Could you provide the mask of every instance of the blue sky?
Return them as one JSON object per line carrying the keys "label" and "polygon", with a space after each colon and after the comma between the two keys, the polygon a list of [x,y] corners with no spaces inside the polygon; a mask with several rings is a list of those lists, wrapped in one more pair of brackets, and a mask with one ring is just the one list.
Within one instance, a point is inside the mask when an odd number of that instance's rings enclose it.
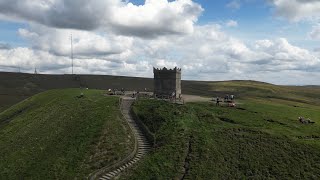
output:
{"label": "blue sky", "polygon": [[75,1],[71,0],[36,0],[32,3],[21,0],[2,0],[0,4],[0,70],[11,71],[4,67],[19,66],[25,72],[32,72],[36,66],[41,73],[68,73],[70,69],[70,44],[69,36],[72,32],[75,40],[76,73],[122,75],[152,77],[152,66],[182,67],[185,71],[183,79],[210,80],[249,79],[269,82],[277,84],[319,84],[320,59],[320,2],[314,1],[303,2],[299,0],[223,0],[219,1],[203,0],[132,0],[128,1],[114,0]]}
{"label": "blue sky", "polygon": [[280,17],[274,16],[274,7],[269,3],[264,0],[249,0],[248,2],[238,1],[240,5],[240,9],[234,9],[227,6],[233,1],[227,0],[216,1],[204,0],[197,0],[196,2],[200,3],[205,10],[199,20],[198,24],[204,24],[212,22],[215,23],[222,23],[228,20],[234,20],[238,22],[238,28],[227,28],[226,31],[232,34],[237,37],[248,41],[256,39],[267,39],[279,37],[283,37],[291,40],[292,43],[298,44],[306,48],[313,49],[317,42],[315,42],[308,40],[307,35],[311,28],[310,23],[304,22],[290,22]]}
{"label": "blue sky", "polygon": [[0,21],[0,40],[1,42],[5,42],[13,46],[25,46],[27,45],[23,38],[19,37],[17,33],[17,32],[19,28],[24,28],[26,25],[22,23],[18,23],[7,21]]}
{"label": "blue sky", "polygon": [[[215,23],[222,24],[230,19],[238,22],[238,28],[225,28],[225,31],[228,32],[234,36],[247,41],[258,39],[267,39],[279,37],[283,37],[291,40],[292,43],[302,46],[311,50],[317,47],[318,42],[308,39],[307,35],[311,28],[311,24],[306,22],[296,22],[294,23],[286,21],[285,19],[274,16],[273,11],[274,8],[264,0],[249,0],[249,2],[237,1],[240,5],[239,9],[228,7],[228,4],[233,1],[227,0],[212,1],[208,0],[197,0],[193,2],[199,3],[204,10],[196,24],[202,25],[210,23]],[[0,42],[6,42],[15,47],[20,46],[28,46],[28,43],[23,38],[19,37],[17,33],[19,28],[26,28],[28,24],[21,22],[16,22],[1,20],[0,23]],[[143,5],[145,0],[131,0],[130,2],[136,5]]]}

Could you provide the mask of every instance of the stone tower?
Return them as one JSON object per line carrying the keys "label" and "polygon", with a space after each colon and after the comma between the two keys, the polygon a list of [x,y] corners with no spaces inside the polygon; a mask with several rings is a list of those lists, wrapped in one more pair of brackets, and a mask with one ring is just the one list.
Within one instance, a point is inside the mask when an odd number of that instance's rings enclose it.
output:
{"label": "stone tower", "polygon": [[168,69],[164,67],[163,69],[154,68],[153,73],[154,71],[154,95],[158,97],[164,96],[165,97],[172,96],[173,94],[175,98],[179,98],[181,94],[181,69],[180,69],[176,67],[173,69]]}

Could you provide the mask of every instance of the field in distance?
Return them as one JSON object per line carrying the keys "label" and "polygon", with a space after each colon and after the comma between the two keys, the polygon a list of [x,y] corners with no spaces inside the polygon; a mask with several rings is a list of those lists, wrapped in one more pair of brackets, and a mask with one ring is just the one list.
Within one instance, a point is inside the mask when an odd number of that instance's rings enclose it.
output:
{"label": "field in distance", "polygon": [[[16,73],[12,73],[0,72],[0,112],[9,107],[33,95],[47,90],[54,89],[74,88],[85,87],[91,89],[99,89],[104,90],[117,88],[118,89],[124,88],[127,90],[135,90],[142,91],[146,88],[151,91],[153,90],[153,79],[149,78],[127,77],[119,76],[97,75],[51,75]],[[304,86],[300,87],[296,86],[280,86],[254,81],[223,81],[219,82],[195,81],[182,81],[182,93],[187,94],[210,97],[219,96],[223,97],[227,94],[234,94],[238,98],[254,97],[273,98],[310,103],[320,105],[320,86]]]}

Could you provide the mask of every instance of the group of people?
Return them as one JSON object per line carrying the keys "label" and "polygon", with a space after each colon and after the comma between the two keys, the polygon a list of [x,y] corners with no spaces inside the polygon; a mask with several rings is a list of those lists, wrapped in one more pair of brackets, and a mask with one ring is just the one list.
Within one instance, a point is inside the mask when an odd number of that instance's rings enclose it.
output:
{"label": "group of people", "polygon": [[[111,94],[116,95],[119,93],[116,93],[120,91],[117,89],[108,89],[108,93]],[[125,94],[125,92],[124,88],[121,88],[120,92],[122,93],[120,94]]]}
{"label": "group of people", "polygon": [[137,92],[135,91],[134,90],[131,97],[134,98],[139,95],[140,92],[138,90]]}
{"label": "group of people", "polygon": [[225,103],[226,102],[235,100],[234,99],[234,95],[226,95],[224,98]]}
{"label": "group of people", "polygon": [[299,117],[298,119],[300,123],[305,124],[311,124],[316,123],[310,120],[311,119],[306,119],[303,117]]}
{"label": "group of people", "polygon": [[[124,88],[122,88],[119,90],[115,88],[113,89],[108,89],[107,91],[109,95],[125,95],[126,92]],[[131,95],[132,99],[133,98],[137,97],[140,93],[139,91],[134,90]],[[148,92],[148,89],[146,88],[143,89],[145,90],[143,91]]]}
{"label": "group of people", "polygon": [[223,102],[228,103],[228,106],[233,107],[235,106],[235,101],[234,103],[235,96],[233,95],[227,95],[224,97],[224,101],[221,100],[220,97],[216,97],[216,106],[220,106],[220,102]]}
{"label": "group of people", "polygon": [[[147,97],[151,97],[149,93],[148,94],[149,89],[145,88],[144,87],[144,92],[137,91],[135,90],[131,92],[133,93],[129,94],[132,98],[135,98],[140,95],[143,96]],[[114,88],[115,89],[108,89],[107,91],[109,95],[125,95],[126,92],[124,88],[121,88],[120,92],[119,90]],[[180,95],[177,97],[176,92],[173,92],[172,94],[168,96],[168,99],[173,100],[182,100],[182,94],[178,94]]]}

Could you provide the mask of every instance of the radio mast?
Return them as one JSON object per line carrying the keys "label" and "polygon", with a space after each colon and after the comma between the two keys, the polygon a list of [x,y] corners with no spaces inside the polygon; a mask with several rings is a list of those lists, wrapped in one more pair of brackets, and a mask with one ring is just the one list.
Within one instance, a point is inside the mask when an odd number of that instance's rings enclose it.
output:
{"label": "radio mast", "polygon": [[71,33],[71,59],[72,63],[71,61],[72,71],[72,75],[73,73],[73,58],[74,60],[73,53],[73,38]]}

